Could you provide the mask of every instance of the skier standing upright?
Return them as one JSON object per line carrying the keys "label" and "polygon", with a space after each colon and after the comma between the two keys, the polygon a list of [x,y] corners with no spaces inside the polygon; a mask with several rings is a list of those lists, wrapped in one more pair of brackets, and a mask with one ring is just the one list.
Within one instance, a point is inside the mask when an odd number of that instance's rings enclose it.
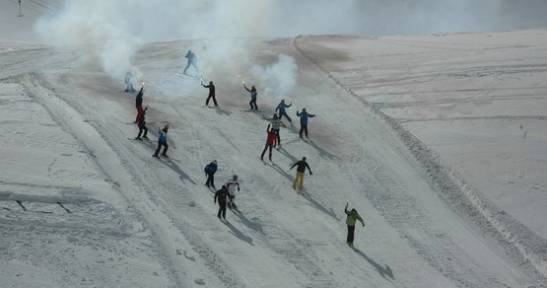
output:
{"label": "skier standing upright", "polygon": [[202,82],[201,84],[204,88],[208,88],[209,89],[209,93],[208,97],[206,101],[206,106],[208,106],[209,101],[212,99],[215,106],[219,106],[217,104],[215,92],[215,86],[212,80],[211,82],[210,80],[209,85],[204,85]]}
{"label": "skier standing upright", "polygon": [[135,92],[135,90],[133,86],[133,76],[131,72],[127,72],[125,76],[124,83],[125,81],[126,87],[125,92],[127,93],[131,93]]}
{"label": "skier standing upright", "polygon": [[162,129],[161,129],[159,133],[158,144],[157,148],[154,154],[153,155],[154,157],[159,158],[158,154],[160,151],[161,147],[164,147],[163,151],[161,155],[167,157],[166,153],[168,149],[167,138],[168,129],[169,129],[168,125],[164,125],[166,126]]}
{"label": "skier standing upright", "polygon": [[276,110],[275,111],[279,113],[279,118],[280,120],[285,116],[289,122],[290,123],[292,124],[292,120],[288,115],[286,112],[286,109],[292,106],[292,104],[285,104],[285,100],[283,98],[276,108]]}
{"label": "skier standing upright", "polygon": [[139,117],[140,119],[142,112],[143,114],[143,109],[142,105],[143,101],[143,95],[144,83],[143,83],[140,89],[140,90],[136,96],[135,100],[136,102],[137,115],[136,118],[135,123],[138,123]]}
{"label": "skier standing upright", "polygon": [[199,73],[199,70],[197,66],[197,56],[190,50],[188,50],[187,55],[186,53],[185,58],[187,58],[187,64],[183,72],[183,74],[188,75],[187,72],[190,66],[193,66],[197,73]]}
{"label": "skier standing upright", "polygon": [[306,169],[307,168],[311,176],[313,174],[310,167],[306,161],[306,157],[303,157],[302,160],[298,161],[292,165],[290,169],[292,169],[296,166],[297,167],[297,171],[296,176],[293,182],[293,189],[297,189],[301,190],[303,188],[305,171]]}
{"label": "skier standing upright", "polygon": [[348,229],[347,240],[347,244],[351,247],[353,247],[354,236],[355,226],[357,220],[360,221],[363,227],[365,226],[364,221],[356,210],[357,209],[351,209],[351,211],[348,210],[348,202],[345,207],[344,211],[347,216],[346,222]]}
{"label": "skier standing upright", "polygon": [[267,140],[263,152],[262,150],[261,159],[263,162],[264,155],[266,152],[269,147],[269,160],[272,161],[272,149],[275,144],[275,143],[277,136],[275,132],[271,129],[269,124],[267,127],[266,133],[267,131]]}
{"label": "skier standing upright", "polygon": [[301,139],[304,133],[307,139],[308,137],[308,126],[309,118],[312,118],[316,116],[313,114],[308,113],[306,110],[306,108],[304,108],[303,107],[302,112],[297,111],[297,116],[300,117],[300,122],[301,128],[299,132],[299,135]]}
{"label": "skier standing upright", "polygon": [[221,219],[221,215],[224,220],[226,219],[226,207],[229,200],[229,193],[227,187],[223,185],[222,188],[217,191],[216,192],[214,198],[214,203],[216,203],[218,199],[219,209],[217,215],[218,218]]}
{"label": "skier standing upright", "polygon": [[244,89],[250,93],[251,95],[251,99],[249,103],[251,110],[258,110],[257,103],[256,105],[257,97],[257,90],[255,86],[252,86],[250,90],[244,83],[243,85]]}
{"label": "skier standing upright", "polygon": [[276,141],[274,141],[274,147],[279,146],[279,147],[281,146],[280,131],[281,121],[278,117],[277,114],[274,114],[272,119],[270,120],[271,124],[271,131],[273,131],[275,133],[276,137]]}
{"label": "skier standing upright", "polygon": [[214,175],[216,172],[218,167],[217,165],[217,161],[215,160],[205,166],[204,171],[206,173],[207,179],[205,185],[210,188],[211,187],[214,189],[216,189],[214,183]]}
{"label": "skier standing upright", "polygon": [[228,203],[228,207],[231,209],[237,209],[237,207],[235,204],[235,190],[240,191],[240,188],[237,175],[233,175],[232,179],[225,184],[229,194],[230,202]]}
{"label": "skier standing upright", "polygon": [[[148,107],[145,107],[143,111],[137,121],[138,121],[138,125],[139,131],[138,136],[134,139],[136,140],[148,139],[147,135],[148,129],[146,126],[145,117]],[[144,130],[144,135],[143,133]],[[141,137],[142,134],[142,138]]]}

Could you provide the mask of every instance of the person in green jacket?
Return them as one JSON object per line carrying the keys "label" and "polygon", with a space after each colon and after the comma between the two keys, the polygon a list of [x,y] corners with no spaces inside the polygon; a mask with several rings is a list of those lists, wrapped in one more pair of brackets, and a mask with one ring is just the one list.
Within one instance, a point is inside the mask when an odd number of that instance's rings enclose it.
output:
{"label": "person in green jacket", "polygon": [[365,226],[363,219],[360,216],[356,209],[351,209],[351,211],[348,211],[348,203],[347,203],[344,210],[347,216],[346,222],[348,229],[347,240],[347,244],[352,247],[353,247],[354,234],[356,221],[360,221],[363,227]]}

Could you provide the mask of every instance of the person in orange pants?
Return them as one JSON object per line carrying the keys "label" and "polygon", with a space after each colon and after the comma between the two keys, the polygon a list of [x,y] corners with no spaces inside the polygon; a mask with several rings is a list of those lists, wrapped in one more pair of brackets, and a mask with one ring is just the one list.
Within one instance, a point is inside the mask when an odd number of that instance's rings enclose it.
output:
{"label": "person in orange pants", "polygon": [[297,189],[301,190],[303,188],[305,171],[306,169],[307,168],[311,176],[313,174],[310,167],[306,161],[306,157],[303,157],[302,160],[298,161],[292,165],[290,169],[292,169],[297,166],[297,172],[293,182],[293,189]]}

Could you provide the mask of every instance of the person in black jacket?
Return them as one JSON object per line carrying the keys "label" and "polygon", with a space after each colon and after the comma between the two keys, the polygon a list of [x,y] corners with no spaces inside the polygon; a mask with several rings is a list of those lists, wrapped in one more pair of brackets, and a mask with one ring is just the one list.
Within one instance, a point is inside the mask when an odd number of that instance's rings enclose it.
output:
{"label": "person in black jacket", "polygon": [[210,80],[209,85],[204,85],[202,82],[201,84],[204,88],[208,88],[209,89],[209,93],[208,97],[206,101],[206,106],[208,106],[209,101],[212,99],[215,106],[218,106],[217,103],[215,96],[215,86],[212,80],[211,82]]}
{"label": "person in black jacket", "polygon": [[207,179],[205,185],[210,188],[211,187],[214,189],[216,189],[214,183],[214,175],[216,172],[218,167],[217,165],[217,161],[215,160],[210,163],[204,168],[204,172],[206,173]]}
{"label": "person in black jacket", "polygon": [[251,94],[251,100],[249,103],[251,111],[252,110],[258,110],[258,108],[256,103],[257,99],[257,94],[258,96],[257,90],[255,86],[252,86],[250,90],[244,83],[243,85],[244,89]]}
{"label": "person in black jacket", "polygon": [[307,168],[311,176],[313,174],[310,167],[306,161],[306,157],[303,157],[302,160],[298,161],[292,165],[290,169],[293,169],[296,165],[297,167],[297,173],[295,179],[294,177],[293,185],[293,189],[303,189],[305,171],[306,169]]}
{"label": "person in black jacket", "polygon": [[[148,139],[147,135],[148,129],[146,126],[145,117],[146,112],[148,108],[149,107],[145,107],[143,111],[137,121],[138,126],[139,130],[138,136],[134,139],[137,140],[141,140],[141,142],[143,137],[145,139]],[[142,137],[141,139],[141,134],[142,136]],[[144,135],[143,133],[144,130]]]}
{"label": "person in black jacket", "polygon": [[221,218],[221,214],[224,221],[226,218],[226,209],[229,197],[229,193],[227,188],[223,185],[221,189],[217,191],[216,192],[214,198],[214,203],[216,203],[218,198],[218,200],[219,208],[217,216],[220,220]]}

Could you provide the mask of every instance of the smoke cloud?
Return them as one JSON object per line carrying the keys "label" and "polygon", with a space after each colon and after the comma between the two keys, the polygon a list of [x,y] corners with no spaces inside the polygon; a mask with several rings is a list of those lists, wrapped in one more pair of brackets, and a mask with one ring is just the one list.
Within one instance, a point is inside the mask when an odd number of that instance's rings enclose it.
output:
{"label": "smoke cloud", "polygon": [[[35,29],[49,44],[76,46],[88,56],[98,59],[104,70],[116,79],[122,79],[126,71],[134,69],[131,64],[134,56],[143,43],[184,38],[193,39],[214,39],[215,44],[211,47],[206,63],[214,67],[217,61],[244,56],[246,52],[244,41],[233,41],[233,37],[285,37],[303,34],[422,34],[439,32],[490,31],[535,27],[547,24],[547,19],[540,13],[547,10],[546,0],[480,0],[319,0],[169,0],[96,0],[90,1],[66,0],[62,9],[57,14],[45,16],[36,22]],[[273,75],[280,75],[273,66],[264,71],[263,79],[272,79]],[[280,67],[285,67],[286,60],[280,56]],[[291,86],[277,85],[272,91]],[[267,82],[276,82],[272,80],[263,80]]]}
{"label": "smoke cloud", "polygon": [[294,59],[289,56],[282,54],[278,56],[278,61],[272,65],[264,67],[258,66],[254,66],[252,69],[252,73],[256,79],[258,79],[259,86],[264,89],[264,95],[268,97],[286,97],[296,85],[297,71],[297,66]]}

